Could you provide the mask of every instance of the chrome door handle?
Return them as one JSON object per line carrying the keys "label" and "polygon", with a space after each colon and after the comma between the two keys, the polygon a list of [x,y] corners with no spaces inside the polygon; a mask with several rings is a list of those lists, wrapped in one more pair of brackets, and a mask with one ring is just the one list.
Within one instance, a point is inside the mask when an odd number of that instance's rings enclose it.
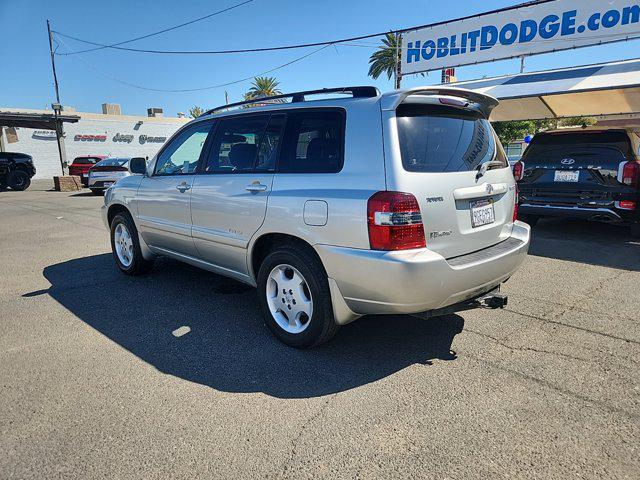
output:
{"label": "chrome door handle", "polygon": [[268,187],[258,182],[246,186],[246,190],[251,192],[253,193],[262,192],[266,191]]}
{"label": "chrome door handle", "polygon": [[186,183],[187,182],[183,182],[179,184],[175,187],[182,193],[183,193],[186,191],[191,189],[191,186]]}

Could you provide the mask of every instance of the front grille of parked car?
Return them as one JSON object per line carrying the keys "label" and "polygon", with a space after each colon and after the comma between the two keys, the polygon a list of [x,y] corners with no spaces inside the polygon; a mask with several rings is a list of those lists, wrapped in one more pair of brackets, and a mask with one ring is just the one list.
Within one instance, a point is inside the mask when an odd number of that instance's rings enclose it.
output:
{"label": "front grille of parked car", "polygon": [[509,239],[487,248],[467,254],[447,259],[447,261],[451,266],[458,267],[464,266],[484,261],[512,251],[522,246],[524,242],[514,237],[510,237]]}

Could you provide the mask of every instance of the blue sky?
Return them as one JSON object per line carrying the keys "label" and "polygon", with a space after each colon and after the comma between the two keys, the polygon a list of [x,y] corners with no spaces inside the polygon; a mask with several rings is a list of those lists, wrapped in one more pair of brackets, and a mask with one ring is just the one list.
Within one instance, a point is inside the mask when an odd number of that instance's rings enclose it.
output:
{"label": "blue sky", "polygon": [[[460,0],[324,0],[320,1],[254,0],[249,4],[189,26],[127,45],[133,47],[177,50],[250,48],[327,40],[413,26],[450,19],[521,3],[507,0],[466,1]],[[35,0],[0,0],[0,23],[2,27],[3,46],[0,56],[0,107],[45,108],[54,98],[45,21],[49,17],[55,30],[101,43],[113,43],[149,33],[208,14],[235,4],[240,0],[209,1],[199,0],[112,1],[106,2]],[[164,93],[139,90],[115,81],[111,77],[157,89],[187,89],[219,84],[261,73],[314,50],[310,49],[218,56],[165,56],[105,50],[74,56],[56,57],[62,103],[83,111],[99,111],[102,102],[120,103],[125,114],[145,114],[148,106],[162,107],[167,115],[185,112],[193,105],[208,107],[223,104],[226,90],[231,101],[237,101],[249,87],[250,81],[227,87],[187,93]],[[375,81],[367,77],[368,57],[375,49],[375,40],[366,40],[364,46],[343,46],[329,47],[305,59],[271,74],[278,78],[283,92],[344,85],[374,84],[384,91],[392,89],[392,82],[382,78]],[[639,40],[527,58],[527,71],[531,71],[638,57]],[[519,60],[510,60],[457,69],[458,78],[463,80],[518,72]],[[439,83],[439,71],[425,76],[407,76],[402,86]],[[84,45],[65,38],[60,51],[82,49]]]}

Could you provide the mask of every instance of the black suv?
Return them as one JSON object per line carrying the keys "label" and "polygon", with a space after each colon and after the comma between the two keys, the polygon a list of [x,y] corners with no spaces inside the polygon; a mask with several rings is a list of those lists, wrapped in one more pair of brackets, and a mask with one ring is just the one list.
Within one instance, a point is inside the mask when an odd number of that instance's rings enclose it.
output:
{"label": "black suv", "polygon": [[640,137],[633,130],[591,127],[580,129],[567,129],[544,132],[536,135],[524,153],[522,159],[514,165],[514,175],[518,181],[520,197],[519,218],[532,225],[545,216],[582,218],[591,220],[630,225],[633,236],[640,236]]}
{"label": "black suv", "polygon": [[0,152],[0,189],[7,186],[13,190],[21,191],[27,189],[31,182],[31,178],[35,175],[36,171],[32,157],[26,154],[9,152]]}

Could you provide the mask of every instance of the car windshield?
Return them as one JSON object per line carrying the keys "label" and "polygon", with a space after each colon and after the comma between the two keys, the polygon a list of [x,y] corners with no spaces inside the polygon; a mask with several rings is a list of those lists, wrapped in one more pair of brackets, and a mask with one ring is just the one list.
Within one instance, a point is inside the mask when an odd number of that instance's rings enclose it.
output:
{"label": "car windshield", "polygon": [[488,161],[500,161],[505,168],[508,164],[503,148],[488,120],[484,119],[479,113],[446,106],[405,104],[400,106],[396,113],[403,168],[410,172],[461,172],[475,170],[479,165]]}
{"label": "car windshield", "polygon": [[109,158],[103,160],[99,162],[96,166],[104,167],[113,166],[122,166],[130,160],[127,158]]}

